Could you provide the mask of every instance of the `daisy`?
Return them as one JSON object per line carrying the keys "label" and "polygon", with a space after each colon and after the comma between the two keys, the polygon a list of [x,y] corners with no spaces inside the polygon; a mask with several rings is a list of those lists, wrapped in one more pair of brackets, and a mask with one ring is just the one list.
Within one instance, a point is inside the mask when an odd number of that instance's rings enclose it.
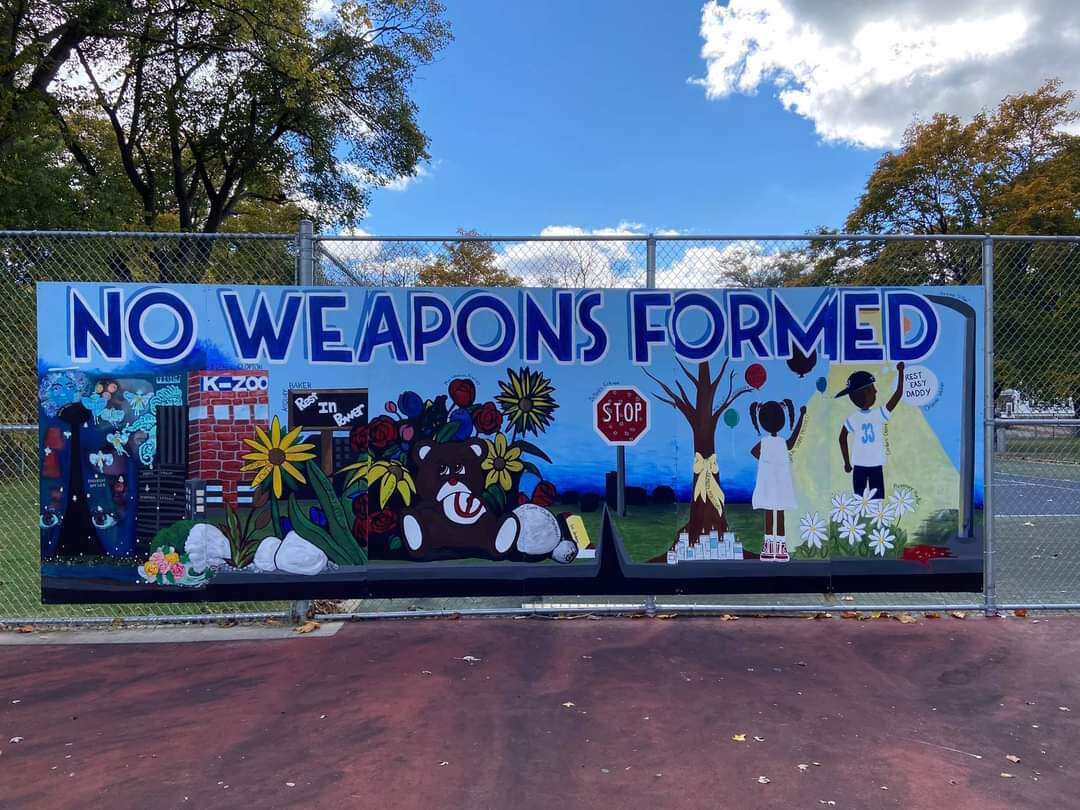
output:
{"label": "daisy", "polygon": [[896,516],[894,510],[882,500],[874,500],[869,503],[864,513],[875,526],[879,528],[894,522]]}
{"label": "daisy", "polygon": [[830,516],[832,521],[837,523],[841,523],[848,518],[853,516],[855,508],[854,498],[842,493],[833,495],[831,501],[831,512]]}
{"label": "daisy", "polygon": [[874,553],[883,557],[886,551],[893,548],[894,536],[889,532],[887,528],[877,528],[870,535],[870,546]]}
{"label": "daisy", "polygon": [[853,517],[850,517],[841,523],[839,531],[841,537],[845,539],[853,546],[861,542],[865,533],[864,527]]}
{"label": "daisy", "polygon": [[898,516],[902,516],[915,510],[915,495],[911,489],[904,487],[894,487],[894,490],[889,499],[889,506]]}
{"label": "daisy", "polygon": [[807,513],[800,521],[800,534],[802,539],[808,546],[819,549],[822,547],[822,543],[826,536],[826,529],[824,520],[816,513]]}
{"label": "daisy", "polygon": [[874,501],[877,494],[877,489],[873,488],[867,483],[862,493],[853,496],[853,504],[856,516],[863,516],[868,514],[868,507]]}

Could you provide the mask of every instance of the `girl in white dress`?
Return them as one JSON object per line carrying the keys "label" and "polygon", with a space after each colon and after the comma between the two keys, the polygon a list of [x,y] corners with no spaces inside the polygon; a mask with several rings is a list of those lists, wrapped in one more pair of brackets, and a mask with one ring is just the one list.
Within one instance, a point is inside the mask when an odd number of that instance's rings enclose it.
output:
{"label": "girl in white dress", "polygon": [[[791,473],[790,453],[801,431],[806,410],[805,406],[801,407],[797,422],[792,400],[786,399],[783,404],[773,401],[750,404],[751,419],[758,434],[764,429],[767,434],[751,449],[751,453],[758,461],[756,484],[752,496],[752,508],[765,510],[765,536],[760,559],[787,561],[789,557],[786,543],[785,510],[798,508]],[[785,440],[777,435],[785,428],[789,420],[794,425],[790,437]]]}

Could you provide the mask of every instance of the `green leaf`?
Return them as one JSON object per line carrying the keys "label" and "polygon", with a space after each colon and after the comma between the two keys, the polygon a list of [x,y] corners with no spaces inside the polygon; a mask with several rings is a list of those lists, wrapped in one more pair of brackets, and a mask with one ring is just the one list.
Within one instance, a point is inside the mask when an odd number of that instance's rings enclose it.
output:
{"label": "green leaf", "polygon": [[392,550],[399,550],[402,544],[402,540],[400,536],[395,535],[390,539],[388,543],[388,547]]}
{"label": "green leaf", "polygon": [[525,472],[528,472],[543,480],[543,475],[537,466],[533,463],[526,460],[522,460],[523,466]]}
{"label": "green leaf", "polygon": [[289,516],[299,535],[319,548],[333,561],[338,564],[351,564],[348,551],[340,547],[335,539],[324,529],[310,520],[299,505],[293,493],[289,495]]}
{"label": "green leaf", "polygon": [[315,461],[308,461],[306,467],[307,474],[319,500],[320,506],[327,517],[329,530],[337,545],[348,554],[347,564],[360,565],[366,563],[366,555],[361,547],[356,543],[351,530],[351,524],[341,502],[328,478]]}
{"label": "green leaf", "polygon": [[447,442],[453,439],[460,427],[460,423],[456,421],[450,421],[440,427],[435,436],[435,440],[440,443]]}
{"label": "green leaf", "polygon": [[501,512],[505,508],[506,500],[506,492],[496,483],[485,489],[481,494],[481,498],[492,512]]}
{"label": "green leaf", "polygon": [[524,452],[536,456],[549,463],[552,463],[551,459],[545,452],[535,445],[523,439],[518,439],[509,446],[519,448]]}

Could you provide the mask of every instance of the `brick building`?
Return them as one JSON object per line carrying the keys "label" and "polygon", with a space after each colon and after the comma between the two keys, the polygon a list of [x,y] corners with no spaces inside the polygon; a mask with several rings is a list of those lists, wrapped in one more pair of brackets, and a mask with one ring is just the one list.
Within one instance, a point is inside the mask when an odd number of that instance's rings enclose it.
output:
{"label": "brick building", "polygon": [[269,412],[268,373],[264,370],[204,370],[190,372],[188,378],[188,479],[221,482],[225,502],[236,505],[238,489],[249,482],[251,473],[241,473],[242,457],[249,449],[242,439],[255,438],[255,424],[268,431]]}

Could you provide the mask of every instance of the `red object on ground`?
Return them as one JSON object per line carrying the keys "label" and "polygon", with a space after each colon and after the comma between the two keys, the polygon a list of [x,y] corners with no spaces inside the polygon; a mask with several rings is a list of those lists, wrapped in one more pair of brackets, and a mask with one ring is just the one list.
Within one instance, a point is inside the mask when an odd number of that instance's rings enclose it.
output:
{"label": "red object on ground", "polygon": [[607,443],[613,445],[633,445],[647,432],[649,425],[649,402],[636,388],[629,386],[606,388],[596,400],[594,411],[594,427]]}
{"label": "red object on ground", "polygon": [[[4,806],[23,808],[269,807],[538,808],[815,808],[820,806],[941,810],[1075,807],[1080,771],[1072,764],[1080,744],[1075,670],[1080,662],[1080,617],[1062,616],[1035,624],[1029,619],[922,619],[914,624],[776,618],[570,621],[461,620],[389,621],[346,625],[334,636],[261,641],[0,646],[1,795]],[[167,626],[143,631],[143,637],[173,638],[177,631]],[[105,631],[135,641],[138,631]]]}

